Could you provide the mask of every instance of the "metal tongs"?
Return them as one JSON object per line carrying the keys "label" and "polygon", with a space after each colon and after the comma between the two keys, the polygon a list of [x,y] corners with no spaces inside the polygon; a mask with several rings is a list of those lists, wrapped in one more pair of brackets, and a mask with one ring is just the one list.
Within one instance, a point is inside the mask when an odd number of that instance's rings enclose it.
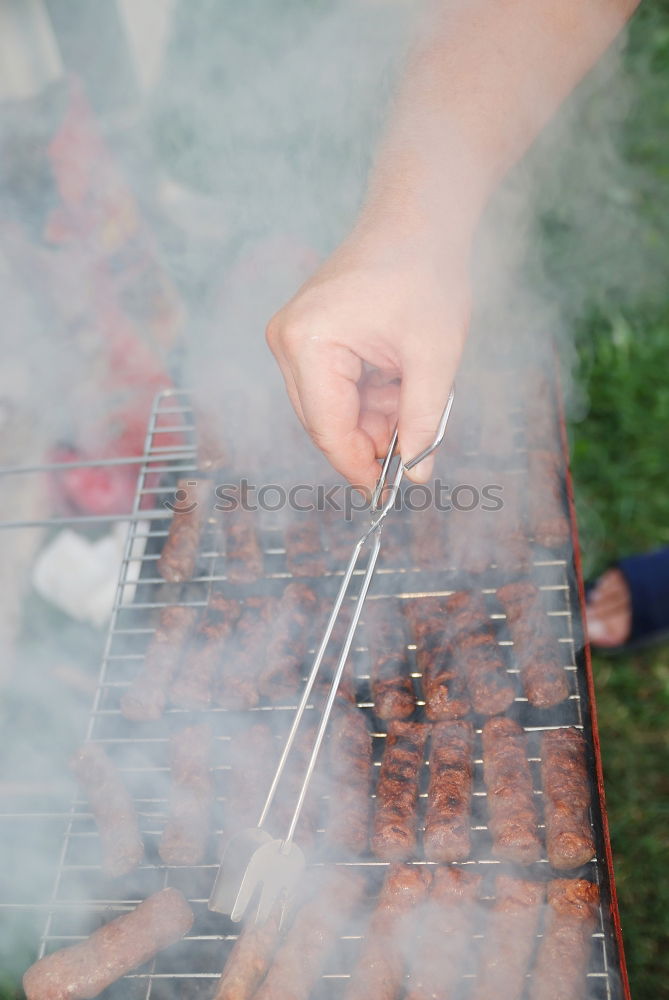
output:
{"label": "metal tongs", "polygon": [[[450,393],[433,442],[412,460],[403,463],[399,457],[394,474],[390,473],[399,437],[395,428],[371,501],[372,519],[368,528],[356,544],[344,575],[324,634],[317,651],[288,736],[256,827],[233,836],[225,849],[208,905],[210,910],[229,915],[232,921],[240,921],[259,892],[256,923],[264,922],[277,904],[284,908],[306,866],[303,852],[293,839],[356,629],[379,555],[383,523],[394,502],[404,473],[417,465],[434,451],[443,439],[454,398],[453,388]],[[362,551],[368,541],[371,541],[371,550],[351,619],[331,682],[312,751],[285,838],[276,840],[264,828],[274,798],[333,631]]]}

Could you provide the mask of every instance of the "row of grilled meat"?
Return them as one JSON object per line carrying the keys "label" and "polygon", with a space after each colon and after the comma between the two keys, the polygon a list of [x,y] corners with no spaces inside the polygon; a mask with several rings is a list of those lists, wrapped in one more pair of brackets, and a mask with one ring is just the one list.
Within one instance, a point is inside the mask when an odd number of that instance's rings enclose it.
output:
{"label": "row of grilled meat", "polygon": [[[233,710],[255,708],[264,698],[274,703],[295,699],[304,675],[311,638],[325,625],[329,609],[308,583],[289,583],[280,598],[258,596],[239,601],[215,593],[199,622],[196,608],[176,605],[163,609],[141,670],[121,698],[121,710],[128,719],[139,722],[159,719],[168,703],[192,710],[219,706]],[[410,600],[387,598],[367,601],[361,635],[369,649],[370,685],[375,714],[382,720],[405,719],[414,715],[418,702],[424,702],[424,716],[432,722],[465,717],[471,710],[487,716],[506,711],[518,693],[482,594],[462,591],[447,597],[433,596]],[[560,644],[536,585],[527,579],[501,586],[495,595],[500,616],[504,611],[512,643],[512,667],[519,672],[524,695],[534,707],[549,708],[565,700],[570,692]],[[342,680],[342,692],[354,702],[357,684],[350,667]],[[408,646],[415,646],[415,671],[422,677],[422,697],[418,698]],[[347,622],[343,618],[333,638],[331,661]]]}

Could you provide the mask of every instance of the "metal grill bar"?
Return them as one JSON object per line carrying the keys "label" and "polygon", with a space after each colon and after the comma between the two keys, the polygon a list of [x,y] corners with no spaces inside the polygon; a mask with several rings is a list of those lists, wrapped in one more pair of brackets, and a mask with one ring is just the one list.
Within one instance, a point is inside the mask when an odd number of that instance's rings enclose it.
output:
{"label": "metal grill bar", "polygon": [[[178,474],[197,470],[189,397],[184,391],[166,391],[157,396],[150,418],[133,510],[117,520],[129,520],[129,531],[86,737],[104,744],[112,754],[117,751],[155,755],[147,764],[118,762],[134,794],[150,858],[166,817],[166,753],[171,719],[192,715],[184,709],[167,708],[164,723],[154,731],[127,735],[118,700],[142,662],[159,610],[175,603],[193,607],[205,607],[215,586],[226,585],[225,557],[215,523],[208,526],[196,577],[185,586],[168,585],[155,572],[158,545],[168,532],[161,525],[172,513],[154,502],[151,510],[141,510],[145,497],[168,497]],[[225,923],[212,924],[205,914],[209,882],[202,892],[202,877],[210,873],[212,882],[217,865],[212,861],[189,869],[145,862],[135,872],[144,893],[109,896],[109,883],[99,883],[105,894],[96,895],[101,870],[96,858],[97,835],[85,802],[77,795],[67,812],[41,812],[37,815],[65,821],[63,842],[50,899],[33,907],[46,915],[40,953],[85,937],[71,926],[73,915],[83,928],[90,913],[122,912],[135,906],[147,894],[174,883],[185,893],[196,910],[195,931],[186,937],[181,955],[193,954],[186,968],[169,968],[169,959],[158,956],[149,967],[123,979],[142,988],[139,994],[133,987],[132,1000],[152,997],[153,985],[175,980],[184,985],[215,979],[236,936]],[[524,727],[530,741],[528,760],[535,776],[535,794],[540,798],[536,733],[572,725],[588,732],[589,717],[579,652],[582,642],[580,626],[573,616],[576,602],[569,558],[547,558],[542,554],[533,561],[533,575],[550,605],[549,613],[560,630],[559,641],[571,693],[557,720],[536,719],[519,686],[518,669],[510,665],[508,673],[517,685],[516,705],[527,714]],[[446,568],[435,586],[432,576],[413,567],[378,567],[383,592],[370,598],[378,601],[392,595],[406,600],[455,592],[456,575]],[[595,943],[589,977],[602,983],[601,997],[614,1000],[621,995],[617,976],[611,973],[611,930],[603,908],[593,939]],[[269,522],[261,526],[266,583],[270,588],[289,578],[279,525]],[[217,706],[201,714],[215,721],[216,771],[223,773],[231,767],[226,755],[233,744],[232,734],[221,731],[232,713]],[[170,413],[180,415],[179,428],[188,440],[183,449],[160,451],[161,421]],[[369,681],[365,643],[355,643],[353,651],[357,681]],[[484,873],[499,870],[501,863],[490,856],[462,863]],[[486,791],[482,784],[482,757],[476,752],[474,799],[485,801]],[[335,863],[380,872],[388,865],[372,858]],[[332,989],[348,980],[350,970],[331,968],[324,974]],[[291,714],[294,702],[249,710],[258,719],[266,712]],[[607,878],[603,857],[590,862],[591,876],[602,885]],[[486,835],[487,824],[472,814],[472,837]],[[386,734],[378,730],[372,733],[374,744],[381,746]],[[482,596],[494,596],[496,586],[480,587]],[[359,708],[370,712],[373,702],[360,699]],[[497,611],[489,616],[499,625],[506,617]],[[343,571],[328,569],[325,578],[338,578]],[[209,968],[218,955],[217,971],[203,971],[202,962]],[[18,471],[48,471],[47,467],[30,466]],[[341,941],[356,941],[359,935],[345,934]],[[512,641],[502,637],[498,645],[510,648]],[[544,857],[536,865],[545,871],[549,861]],[[160,486],[155,485],[156,470],[164,476]],[[20,817],[24,812],[7,812],[5,818]],[[494,900],[494,892],[485,891],[484,900]],[[225,805],[225,795],[217,796],[218,805]],[[16,909],[28,909],[34,904],[18,904]],[[191,460],[185,470],[178,462]],[[156,786],[148,797],[143,790]],[[129,464],[125,459],[108,464]],[[407,644],[410,656],[416,646]]]}

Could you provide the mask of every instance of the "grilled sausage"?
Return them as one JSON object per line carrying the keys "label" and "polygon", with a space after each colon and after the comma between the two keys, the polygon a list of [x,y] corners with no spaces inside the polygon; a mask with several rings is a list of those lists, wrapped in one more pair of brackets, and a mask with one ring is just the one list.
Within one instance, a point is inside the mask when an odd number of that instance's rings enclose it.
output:
{"label": "grilled sausage", "polygon": [[531,549],[524,519],[523,498],[518,477],[503,472],[497,480],[501,486],[500,498],[502,503],[501,509],[491,513],[490,528],[492,539],[493,562],[507,574],[517,574],[527,571],[531,563]]}
{"label": "grilled sausage", "polygon": [[594,856],[595,848],[592,829],[589,818],[590,790],[586,760],[586,748],[584,738],[578,730],[570,728],[544,732],[542,743],[542,778],[547,851],[549,861],[554,868],[562,870],[572,869],[584,864]]}
{"label": "grilled sausage", "polygon": [[431,874],[427,866],[393,865],[386,876],[377,905],[370,919],[356,964],[344,994],[344,1000],[395,1000],[402,988],[405,972],[404,950],[405,930],[405,918],[424,900],[431,882]]}
{"label": "grilled sausage", "polygon": [[483,573],[490,565],[493,559],[493,530],[496,517],[488,510],[482,508],[480,501],[483,488],[489,481],[489,471],[479,466],[466,465],[459,468],[456,473],[456,482],[460,488],[452,492],[452,506],[445,514],[445,521],[448,533],[448,564],[458,570],[474,574]]}
{"label": "grilled sausage", "polygon": [[253,708],[259,703],[258,677],[268,638],[268,631],[271,619],[276,610],[276,601],[269,597],[249,597],[242,603],[240,617],[236,623],[233,636],[226,646],[214,684],[213,697],[217,704],[229,710],[241,710]]}
{"label": "grilled sausage", "polygon": [[225,653],[227,644],[235,622],[240,614],[239,602],[228,599],[219,594],[213,594],[208,605],[203,619],[197,630],[194,644],[189,648],[170,690],[170,698],[173,704],[190,709],[207,709],[212,701],[214,683]]}
{"label": "grilled sausage", "polygon": [[465,957],[470,946],[475,914],[475,904],[482,878],[461,868],[439,867],[435,871],[428,900],[421,915],[421,921],[416,943],[416,950],[411,961],[406,1000],[446,1000],[455,995],[463,970]]}
{"label": "grilled sausage", "polygon": [[465,675],[468,692],[473,709],[481,714],[490,715],[505,711],[514,700],[514,691],[482,597],[471,593],[459,592],[448,598],[446,605],[446,619],[448,630],[451,660],[458,665],[459,672]]}
{"label": "grilled sausage", "polygon": [[425,510],[413,511],[410,521],[410,547],[413,566],[425,570],[440,570],[450,563],[447,541],[447,524],[445,514],[431,506]]}
{"label": "grilled sausage", "polygon": [[[352,607],[346,602],[342,607],[334,625],[332,633],[322,661],[319,677],[322,677],[324,687],[332,682],[343,646],[352,618]],[[353,656],[349,653],[342,674],[338,690],[338,694],[353,704],[357,704],[357,689],[358,683],[355,673]],[[332,610],[332,600],[323,600],[321,604],[321,612],[318,624],[317,633],[320,637],[324,632]],[[351,648],[355,649],[355,634]]]}
{"label": "grilled sausage", "polygon": [[376,807],[371,846],[375,855],[383,860],[396,861],[408,859],[416,853],[417,837],[417,819],[416,812],[428,727],[418,723],[393,721],[389,725],[376,791]]}
{"label": "grilled sausage", "polygon": [[70,768],[87,796],[99,833],[102,856],[102,870],[107,875],[117,877],[129,872],[141,861],[144,851],[136,814],[132,799],[116,767],[98,744],[88,743],[79,749],[70,762]]}
{"label": "grilled sausage", "polygon": [[208,514],[211,484],[205,480],[179,479],[175,495],[177,502],[170,524],[167,537],[157,564],[159,574],[168,582],[183,582],[192,578],[196,565],[201,536]]}
{"label": "grilled sausage", "polygon": [[360,855],[367,851],[371,800],[370,795],[370,785],[372,766],[372,742],[365,716],[361,711],[340,697],[336,703],[329,746],[329,762],[330,790],[325,838],[335,851],[349,855]]}
{"label": "grilled sausage", "polygon": [[122,976],[151,959],[155,954],[184,937],[193,925],[193,914],[183,895],[174,888],[167,888],[152,895],[131,912],[123,914],[97,930],[86,940],[48,955],[29,968],[23,978],[23,986],[28,1000],[87,1000],[96,996]]}
{"label": "grilled sausage", "polygon": [[[274,836],[280,838],[285,838],[290,823],[316,737],[316,725],[305,725],[298,732],[290,754],[284,775],[278,787],[276,799],[270,810],[267,826]],[[310,852],[314,846],[320,818],[320,801],[323,794],[324,778],[322,766],[323,760],[322,755],[318,761],[310,782],[296,830],[295,840],[305,853]],[[270,762],[270,770],[273,775],[279,756],[277,751]],[[282,739],[279,749],[284,745]]]}
{"label": "grilled sausage", "polygon": [[226,790],[225,839],[257,824],[263,803],[270,786],[273,768],[278,761],[281,747],[275,739],[269,726],[263,722],[255,722],[247,727],[231,743],[230,768]]}
{"label": "grilled sausage", "polygon": [[121,711],[126,718],[133,721],[151,721],[159,719],[162,715],[166,704],[169,687],[180,662],[183,651],[197,618],[197,610],[191,607],[169,606],[161,610],[158,626],[147,649],[141,670],[121,699]]}
{"label": "grilled sausage", "polygon": [[362,898],[365,881],[360,874],[344,869],[335,869],[317,877],[310,897],[298,910],[284,940],[279,946],[266,978],[255,995],[255,1000],[308,1000],[339,935]]}
{"label": "grilled sausage", "polygon": [[258,534],[258,525],[256,513],[243,507],[239,489],[230,492],[235,505],[223,512],[223,524],[226,551],[225,568],[227,579],[232,583],[249,583],[259,578],[263,571],[263,555]]}
{"label": "grilled sausage", "polygon": [[473,774],[473,763],[472,754],[474,733],[470,723],[461,721],[436,724],[432,729],[432,742],[430,756],[430,776],[424,838],[425,855],[428,860],[444,862],[461,861],[466,859],[470,852],[471,801]]}
{"label": "grilled sausage", "polygon": [[401,601],[395,598],[367,601],[365,613],[365,632],[371,660],[371,691],[375,714],[383,720],[406,719],[414,713],[416,705],[415,695],[406,648],[407,642]]}
{"label": "grilled sausage", "polygon": [[460,718],[467,714],[470,708],[463,662],[450,656],[446,630],[446,599],[441,597],[428,597],[408,602],[407,613],[412,626],[413,638],[416,645],[417,666],[422,675],[422,682],[425,698],[425,711],[427,718],[433,721]]}
{"label": "grilled sausage", "polygon": [[584,879],[557,879],[548,884],[548,914],[534,969],[532,991],[533,1000],[580,1000],[588,995],[586,975],[592,944],[592,935],[596,928],[599,891],[596,885]]}
{"label": "grilled sausage", "polygon": [[259,679],[259,692],[271,699],[281,699],[294,697],[299,685],[309,645],[312,624],[318,607],[318,601],[312,589],[304,583],[289,583],[281,597],[267,650],[266,662]]}
{"label": "grilled sausage", "polygon": [[563,491],[560,456],[554,452],[541,450],[531,450],[528,454],[528,474],[529,478],[528,499],[528,514],[531,533],[538,544],[548,548],[559,548],[569,543],[570,531],[569,523],[564,512]]}
{"label": "grilled sausage", "polygon": [[267,972],[279,940],[279,932],[281,908],[277,906],[264,923],[249,922],[243,928],[228,957],[213,1000],[251,1000]]}
{"label": "grilled sausage", "polygon": [[198,865],[204,857],[209,830],[209,823],[214,797],[214,785],[210,768],[212,735],[208,724],[199,724],[186,728],[172,736],[170,743],[170,757],[171,783],[168,820],[159,845],[160,858],[168,865]]}
{"label": "grilled sausage", "polygon": [[540,708],[552,707],[563,701],[570,694],[565,672],[562,666],[559,645],[541,601],[540,591],[530,580],[506,584],[497,590],[497,596],[504,608],[513,643],[513,657],[519,668],[526,696],[531,704]]}
{"label": "grilled sausage", "polygon": [[536,939],[544,895],[544,884],[501,876],[495,880],[495,903],[485,927],[485,936],[476,978],[469,1000],[521,1000],[525,992],[526,978]]}
{"label": "grilled sausage", "polygon": [[286,553],[286,564],[289,572],[294,576],[320,577],[325,573],[326,565],[325,554],[320,532],[320,520],[315,511],[306,512],[300,512],[297,520],[287,526],[284,533]]}
{"label": "grilled sausage", "polygon": [[493,840],[493,854],[501,859],[524,865],[537,861],[541,855],[541,844],[537,829],[537,816],[532,785],[532,777],[527,757],[527,741],[523,730],[514,720],[503,718],[489,719],[483,729],[483,770],[487,794],[488,828]]}

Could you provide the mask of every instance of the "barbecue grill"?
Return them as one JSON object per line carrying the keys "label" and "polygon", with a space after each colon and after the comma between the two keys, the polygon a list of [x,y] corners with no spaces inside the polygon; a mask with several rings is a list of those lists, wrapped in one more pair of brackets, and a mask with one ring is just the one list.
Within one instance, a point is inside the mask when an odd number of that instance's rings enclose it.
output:
{"label": "barbecue grill", "polygon": [[[178,603],[204,609],[213,590],[226,591],[225,548],[220,516],[207,520],[194,578],[185,584],[166,583],[157,573],[157,561],[168,530],[170,512],[163,502],[172,498],[178,478],[199,476],[194,412],[187,391],[171,390],[157,395],[149,425],[124,559],[86,737],[102,744],[121,770],[136,802],[147,859],[136,871],[114,883],[115,893],[100,871],[96,830],[85,800],[77,796],[71,804],[51,897],[43,905],[46,913],[39,956],[77,940],[162,887],[173,886],[184,892],[197,915],[192,932],[180,943],[110,988],[105,996],[130,998],[209,997],[240,927],[206,909],[217,866],[217,861],[192,867],[166,867],[159,859],[157,846],[167,815],[169,733],[201,715],[169,706],[160,722],[132,724],[120,713],[119,700],[139,666],[161,608]],[[596,856],[581,873],[599,885],[601,900],[588,973],[589,997],[610,1000],[629,996],[620,931],[605,810],[589,653],[583,641],[581,578],[570,485],[566,484],[573,545],[560,554],[534,550],[532,572],[557,631],[570,691],[569,698],[554,709],[537,709],[528,704],[516,676],[516,697],[510,713],[527,732],[535,795],[542,795],[539,766],[540,734],[547,729],[575,726],[584,732],[589,750],[589,768],[593,791],[591,818],[596,840]],[[463,586],[455,566],[434,570],[388,564],[387,559],[378,569],[369,601],[393,595],[405,601],[452,593]],[[482,773],[481,723],[477,723],[472,822],[472,860],[462,864],[483,874],[483,905],[494,899],[494,878],[505,866],[491,855],[483,801],[486,794]],[[266,572],[252,592],[280,593],[288,578],[281,522],[265,513],[259,520]],[[226,773],[230,770],[237,723],[235,713],[214,707],[208,711],[216,735],[214,766],[223,793],[217,801],[216,835],[224,831]],[[352,967],[361,931],[353,925],[323,974],[322,997],[340,997]],[[505,580],[503,571],[492,566],[480,588],[492,618],[497,620],[500,646],[512,645],[494,592]],[[351,654],[361,709],[373,716],[367,650],[357,637]],[[365,857],[359,860],[328,860],[328,864],[352,864],[368,870],[371,883],[379,882],[388,865]],[[334,595],[342,574],[333,568],[319,582],[320,594]],[[278,713],[290,721],[295,702],[248,710],[259,714]],[[375,720],[373,732],[375,763],[379,765],[386,733]],[[163,433],[181,433],[185,444],[177,450],[160,446]],[[544,856],[526,874],[540,880],[549,877],[550,866]],[[244,594],[245,587],[235,586],[234,594]]]}

